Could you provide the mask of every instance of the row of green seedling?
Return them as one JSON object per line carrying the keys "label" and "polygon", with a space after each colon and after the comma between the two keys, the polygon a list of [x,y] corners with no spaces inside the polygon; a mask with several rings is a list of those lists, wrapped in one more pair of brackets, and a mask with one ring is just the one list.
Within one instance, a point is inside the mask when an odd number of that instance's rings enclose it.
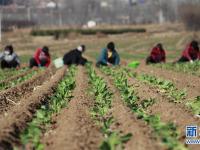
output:
{"label": "row of green seedling", "polygon": [[[186,91],[184,90],[185,91],[178,90],[172,82],[168,80],[159,79],[154,76],[147,75],[143,75],[139,76],[135,73],[132,73],[128,68],[124,68],[120,70],[124,71],[129,77],[137,78],[136,77],[145,82],[152,85],[159,87],[161,90],[161,92],[167,93],[172,102],[182,102],[180,101],[186,98]],[[186,107],[188,107],[195,115],[200,116],[200,96],[198,96],[195,98],[187,101],[189,102],[186,103]]]}
{"label": "row of green seedling", "polygon": [[67,73],[66,77],[60,82],[54,94],[47,103],[46,105],[41,106],[41,107],[36,113],[33,119],[28,125],[26,129],[24,130],[20,136],[20,139],[24,149],[27,149],[27,145],[31,146],[31,149],[38,150],[42,150],[44,149],[44,145],[42,144],[40,140],[43,134],[48,128],[51,124],[51,119],[53,115],[59,112],[62,108],[66,107],[68,103],[72,98],[72,92],[75,87],[75,73],[76,69],[73,65]]}
{"label": "row of green seedling", "polygon": [[188,102],[186,104],[187,107],[192,110],[193,113],[199,117],[200,117],[200,96],[198,96],[193,100],[191,100]]}
{"label": "row of green seedling", "polygon": [[165,69],[172,70],[174,71],[187,73],[200,76],[200,61],[194,61],[194,63],[179,63],[173,64],[175,63],[158,64],[154,65],[154,66]]}
{"label": "row of green seedling", "polygon": [[5,82],[0,83],[0,90],[4,90],[9,88],[14,87],[19,84],[30,79],[39,72],[37,70],[33,70],[32,72],[15,80],[12,80],[6,83],[3,83]]}
{"label": "row of green seedling", "polygon": [[155,100],[153,99],[145,100],[141,101],[137,95],[133,87],[135,87],[133,85],[129,85],[128,83],[127,74],[122,70],[115,70],[107,67],[103,67],[101,70],[108,75],[110,75],[114,81],[115,86],[119,89],[122,98],[127,105],[137,117],[139,119],[141,119],[151,126],[158,138],[162,140],[162,142],[168,149],[173,150],[186,150],[187,148],[179,141],[180,137],[180,133],[178,131],[176,126],[172,123],[165,123],[161,121],[160,116],[156,115],[152,115],[148,114],[145,110],[148,106],[153,104]]}
{"label": "row of green seedling", "polygon": [[186,90],[178,90],[174,84],[174,83],[168,80],[166,80],[161,78],[157,78],[156,76],[145,74],[141,74],[143,75],[139,75],[138,74],[137,79],[143,82],[154,86],[159,88],[159,92],[163,93],[169,97],[167,98],[171,99],[169,100],[175,103],[180,103],[185,99],[187,95]]}
{"label": "row of green seedling", "polygon": [[90,64],[87,68],[88,69],[89,79],[89,84],[91,85],[90,90],[91,94],[95,97],[95,103],[91,111],[92,116],[100,127],[101,127],[101,130],[104,135],[105,139],[104,140],[101,144],[99,148],[99,149],[104,150],[108,150],[123,149],[123,144],[127,142],[132,136],[132,134],[128,134],[123,136],[121,136],[119,132],[111,130],[111,126],[114,122],[115,121],[113,117],[109,112],[112,106],[112,102],[113,94],[109,89],[106,83],[102,78],[97,75],[95,71]]}
{"label": "row of green seedling", "polygon": [[28,70],[28,68],[24,68],[19,70],[15,69],[3,69],[5,70],[0,69],[0,81],[7,79],[13,76],[18,75]]}
{"label": "row of green seedling", "polygon": [[[158,78],[157,77],[145,74],[138,76],[138,79],[145,82],[146,83],[153,85],[157,87],[162,91],[159,92],[162,92],[166,94],[171,100],[172,101],[176,103],[179,103],[186,98],[187,92],[186,94],[186,90],[184,90],[182,91],[177,89],[174,84],[170,81]],[[187,107],[192,110],[192,112],[196,115],[200,115],[200,96],[198,96],[192,100],[188,100],[190,101],[186,103],[186,107]]]}

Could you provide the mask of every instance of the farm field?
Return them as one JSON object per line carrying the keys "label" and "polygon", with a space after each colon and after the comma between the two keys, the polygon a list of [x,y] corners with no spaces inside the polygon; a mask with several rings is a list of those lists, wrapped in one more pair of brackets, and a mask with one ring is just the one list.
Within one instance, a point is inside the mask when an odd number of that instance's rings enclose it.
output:
{"label": "farm field", "polygon": [[[158,25],[149,25],[143,26],[147,29],[147,33],[129,33],[117,35],[95,35],[91,36],[74,35],[70,35],[66,38],[55,40],[52,36],[42,37],[38,36],[34,37],[29,34],[30,30],[19,30],[12,33],[6,33],[1,44],[1,49],[8,43],[12,43],[20,57],[24,67],[18,70],[0,70],[0,150],[21,150],[25,149],[42,150],[79,150],[83,149],[92,150],[98,149],[103,150],[119,150],[123,149],[128,150],[199,150],[199,145],[185,145],[186,135],[185,128],[189,125],[200,125],[200,63],[196,62],[192,64],[174,64],[172,63],[180,57],[182,51],[188,42],[194,38],[199,39],[200,33],[185,32],[183,26],[178,24],[162,26]],[[52,65],[47,69],[28,69],[27,64],[29,59],[37,48],[45,45],[49,46],[51,54],[53,59],[62,56],[66,52],[81,44],[85,44],[87,48],[85,55],[91,62],[84,66],[78,66],[64,67],[57,69]],[[100,51],[109,41],[114,41],[121,57],[121,65],[118,67],[106,67],[96,68],[95,61]],[[154,65],[146,66],[144,62],[152,47],[158,42],[162,42],[167,51],[168,58],[166,64]],[[134,60],[142,62],[137,69],[128,68],[127,64]]]}

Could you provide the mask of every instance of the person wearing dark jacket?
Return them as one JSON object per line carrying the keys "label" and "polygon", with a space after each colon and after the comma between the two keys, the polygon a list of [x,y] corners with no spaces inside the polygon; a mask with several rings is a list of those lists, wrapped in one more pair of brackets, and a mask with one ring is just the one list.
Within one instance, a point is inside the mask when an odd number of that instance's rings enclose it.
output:
{"label": "person wearing dark jacket", "polygon": [[155,63],[165,63],[166,59],[166,53],[164,49],[163,48],[162,44],[158,43],[160,44],[158,44],[151,50],[151,54],[150,55],[146,60],[146,64]]}
{"label": "person wearing dark jacket", "polygon": [[20,67],[20,61],[18,55],[14,52],[13,47],[12,45],[9,45],[5,47],[4,52],[0,53],[1,67],[2,69],[9,68],[16,68]]}
{"label": "person wearing dark jacket", "polygon": [[35,53],[33,57],[33,58],[30,59],[30,68],[37,67],[49,67],[49,66],[51,62],[51,57],[49,53],[49,48],[46,46],[42,47],[44,48],[38,48]]}
{"label": "person wearing dark jacket", "polygon": [[82,56],[82,55],[85,51],[86,47],[85,49],[85,45],[80,45],[82,46],[78,46],[77,48],[70,51],[64,55],[63,59],[64,65],[74,65],[72,64],[79,65],[85,65],[87,63],[87,59]]}
{"label": "person wearing dark jacket", "polygon": [[112,42],[111,42],[107,44],[107,48],[103,48],[101,52],[100,56],[97,61],[96,66],[99,67],[100,65],[107,66],[115,66],[119,65],[120,61],[120,59],[119,55],[116,50],[115,48],[115,44]]}
{"label": "person wearing dark jacket", "polygon": [[192,41],[186,48],[183,52],[181,58],[177,61],[180,62],[189,62],[193,63],[193,61],[198,60],[200,60],[200,52],[199,48],[198,43],[197,41]]}

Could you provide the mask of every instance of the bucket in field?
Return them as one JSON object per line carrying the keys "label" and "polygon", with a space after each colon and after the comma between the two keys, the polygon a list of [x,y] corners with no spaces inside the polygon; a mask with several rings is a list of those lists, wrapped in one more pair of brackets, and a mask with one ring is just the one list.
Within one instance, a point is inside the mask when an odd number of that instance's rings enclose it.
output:
{"label": "bucket in field", "polygon": [[140,62],[138,61],[134,61],[130,63],[129,62],[128,67],[130,67],[136,69],[140,64]]}
{"label": "bucket in field", "polygon": [[53,61],[53,62],[56,68],[60,68],[64,65],[63,60],[63,58],[58,58]]}

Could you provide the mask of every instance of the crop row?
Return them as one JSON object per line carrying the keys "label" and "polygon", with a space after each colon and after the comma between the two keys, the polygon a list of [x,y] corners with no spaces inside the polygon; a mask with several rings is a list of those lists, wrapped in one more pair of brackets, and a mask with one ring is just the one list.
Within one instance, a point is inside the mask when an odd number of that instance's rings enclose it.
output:
{"label": "crop row", "polygon": [[190,101],[186,103],[186,106],[190,109],[191,109],[194,114],[199,116],[200,114],[200,96],[197,96],[195,99]]}
{"label": "crop row", "polygon": [[180,136],[175,125],[172,123],[163,123],[158,115],[149,115],[145,110],[148,106],[153,104],[154,100],[153,99],[145,100],[141,101],[137,95],[133,87],[133,85],[129,85],[128,83],[127,74],[122,70],[116,70],[105,67],[104,66],[101,70],[106,74],[111,76],[113,78],[115,86],[119,89],[122,98],[127,105],[138,118],[143,120],[152,127],[152,128],[157,136],[161,139],[163,144],[167,146],[168,149],[176,150],[179,149],[183,150],[187,149],[184,145],[179,142]]}
{"label": "crop row", "polygon": [[1,70],[0,68],[0,81],[1,81],[12,76],[18,75],[28,70],[26,69],[28,68],[23,69],[25,68],[18,70],[14,69],[10,69],[6,70],[7,69]]}
{"label": "crop row", "polygon": [[16,86],[16,85],[21,83],[27,80],[32,78],[32,77],[38,73],[38,71],[37,70],[33,70],[32,72],[26,75],[14,80],[9,80],[11,81],[4,83],[6,82],[1,82],[0,85],[0,90],[2,90],[10,88]]}
{"label": "crop row", "polygon": [[[182,101],[182,100],[186,99],[186,94],[187,96],[186,90],[178,90],[175,85],[171,81],[155,77],[156,76],[149,75],[147,74],[137,75],[137,79],[151,85],[158,87],[160,89],[159,92],[166,94],[172,102],[177,103],[181,103]],[[187,107],[192,110],[192,112],[196,115],[200,115],[200,96],[198,96],[192,100],[188,100],[190,101],[186,103],[186,107]]]}
{"label": "crop row", "polygon": [[175,85],[171,81],[160,78],[154,77],[156,76],[146,74],[142,74],[142,75],[137,76],[137,80],[138,78],[139,80],[154,86],[158,87],[160,89],[159,92],[166,94],[171,100],[172,102],[179,103],[183,100],[185,99],[187,94],[185,90],[182,91],[177,89]]}
{"label": "crop row", "polygon": [[44,149],[44,145],[40,142],[40,139],[42,135],[51,123],[51,121],[52,115],[58,113],[62,108],[66,107],[69,101],[71,100],[72,96],[72,91],[75,87],[75,73],[76,69],[73,65],[73,67],[71,67],[67,73],[66,77],[60,82],[56,90],[54,95],[51,97],[50,101],[48,101],[46,105],[41,106],[41,107],[36,113],[33,120],[30,123],[29,122],[27,127],[20,136],[21,144],[22,142],[24,149],[27,149],[27,144],[28,145],[32,147],[28,147],[28,149],[42,150]]}
{"label": "crop row", "polygon": [[135,29],[129,28],[124,28],[122,29],[53,29],[55,30],[51,29],[45,29],[47,30],[40,29],[36,29],[32,30],[31,35],[36,36],[47,36],[62,35],[66,36],[70,33],[78,33],[84,35],[94,35],[98,33],[109,34],[120,34],[130,32],[138,33],[142,32],[146,32],[146,29],[142,28]]}
{"label": "crop row", "polygon": [[173,70],[179,72],[181,72],[193,74],[199,76],[200,76],[200,61],[196,61],[193,63],[179,63],[175,64],[171,63],[161,64],[154,65],[157,67],[166,69]]}
{"label": "crop row", "polygon": [[91,86],[90,90],[92,94],[95,98],[95,103],[91,111],[91,113],[93,117],[101,128],[101,130],[105,137],[104,141],[101,143],[100,148],[102,150],[114,150],[118,148],[122,149],[123,147],[123,143],[125,143],[133,136],[130,133],[123,136],[121,136],[119,132],[111,130],[111,126],[114,122],[115,121],[114,117],[110,114],[109,113],[110,108],[111,110],[112,104],[112,96],[113,94],[109,89],[106,83],[102,78],[97,75],[95,71],[90,64],[87,68],[88,70],[89,78],[89,82]]}

